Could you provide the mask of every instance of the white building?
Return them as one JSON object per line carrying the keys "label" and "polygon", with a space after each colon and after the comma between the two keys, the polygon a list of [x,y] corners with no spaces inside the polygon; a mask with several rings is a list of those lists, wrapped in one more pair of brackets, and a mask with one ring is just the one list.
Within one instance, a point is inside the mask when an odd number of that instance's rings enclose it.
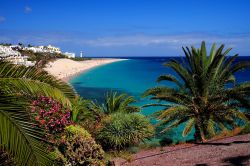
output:
{"label": "white building", "polygon": [[35,53],[41,52],[45,52],[44,51],[42,48],[38,47],[25,47],[22,49],[26,50],[31,51]]}
{"label": "white building", "polygon": [[14,50],[18,50],[19,48],[19,50],[23,49],[23,47],[19,45],[10,45],[12,46],[8,46],[10,47]]}
{"label": "white building", "polygon": [[59,47],[55,47],[51,45],[47,45],[49,46],[46,46],[47,50],[57,53],[61,53],[61,51]]}
{"label": "white building", "polygon": [[28,47],[24,47],[24,50],[28,50],[32,51],[36,53],[38,52],[43,53],[61,53],[61,52],[60,48],[52,46],[53,45],[49,45],[47,46],[42,46]]}
{"label": "white building", "polygon": [[34,62],[30,61],[28,61],[28,57],[26,56],[22,56],[18,51],[12,50],[14,49],[10,46],[4,46],[0,45],[0,59],[3,59],[8,61],[14,64],[29,66],[34,66],[35,64]]}
{"label": "white building", "polygon": [[65,52],[64,55],[65,55],[69,58],[75,58],[75,53],[67,52]]}
{"label": "white building", "polygon": [[4,46],[0,45],[0,58],[2,59],[12,56],[21,56],[21,54],[17,51],[13,50],[10,46]]}

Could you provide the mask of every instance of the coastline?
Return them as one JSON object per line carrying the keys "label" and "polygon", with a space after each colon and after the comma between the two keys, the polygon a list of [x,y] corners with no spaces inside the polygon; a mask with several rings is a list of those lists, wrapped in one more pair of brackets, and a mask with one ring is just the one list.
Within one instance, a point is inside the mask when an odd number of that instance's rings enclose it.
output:
{"label": "coastline", "polygon": [[76,76],[85,72],[96,67],[97,67],[111,63],[127,60],[128,59],[109,58],[92,58],[94,59],[83,61],[76,61],[69,59],[57,59],[57,60],[53,62],[49,62],[44,69],[46,71],[50,74],[54,76],[58,79],[63,80],[61,81],[67,82]]}

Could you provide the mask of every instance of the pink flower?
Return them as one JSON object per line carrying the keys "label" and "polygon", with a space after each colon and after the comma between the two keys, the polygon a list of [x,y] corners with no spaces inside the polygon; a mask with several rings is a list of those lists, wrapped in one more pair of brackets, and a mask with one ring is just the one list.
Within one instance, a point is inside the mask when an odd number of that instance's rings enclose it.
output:
{"label": "pink flower", "polygon": [[46,122],[44,119],[42,120],[40,120],[40,124],[44,125]]}

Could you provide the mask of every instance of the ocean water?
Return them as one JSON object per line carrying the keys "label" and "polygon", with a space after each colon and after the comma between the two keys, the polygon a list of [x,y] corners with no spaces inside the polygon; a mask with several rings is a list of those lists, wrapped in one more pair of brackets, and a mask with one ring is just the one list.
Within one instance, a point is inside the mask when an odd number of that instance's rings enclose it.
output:
{"label": "ocean water", "polygon": [[[132,58],[128,60],[113,63],[102,66],[92,69],[87,72],[80,75],[70,80],[70,82],[79,94],[84,98],[94,100],[100,103],[104,100],[104,96],[106,92],[114,91],[123,92],[135,96],[136,100],[137,100],[136,105],[141,106],[146,105],[144,104],[155,103],[152,101],[147,98],[141,98],[142,93],[150,88],[161,85],[174,86],[174,85],[168,82],[157,83],[156,78],[162,74],[175,74],[172,70],[163,66],[163,64],[172,58],[158,58]],[[187,140],[193,137],[192,133],[186,137],[182,137],[182,132],[183,126],[178,126],[180,127],[175,128],[164,135],[157,136],[156,140],[157,139],[163,137],[170,137],[175,140]],[[239,82],[250,81],[250,69],[240,72],[235,76]],[[161,109],[160,107],[148,107],[142,109],[142,114],[148,116],[154,112]],[[238,60],[243,61],[250,61],[250,57],[239,57]],[[152,120],[152,124],[156,122],[155,120]]]}

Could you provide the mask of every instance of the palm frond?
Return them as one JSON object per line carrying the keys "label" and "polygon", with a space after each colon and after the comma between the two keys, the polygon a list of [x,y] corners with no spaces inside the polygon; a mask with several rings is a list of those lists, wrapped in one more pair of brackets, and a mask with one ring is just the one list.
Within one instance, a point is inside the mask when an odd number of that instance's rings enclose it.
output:
{"label": "palm frond", "polygon": [[71,106],[70,105],[70,101],[67,97],[61,90],[54,87],[49,84],[35,80],[28,79],[24,78],[1,78],[0,80],[0,84],[3,89],[2,90],[2,91],[6,91],[9,93],[18,93],[24,96],[24,97],[33,96],[41,96],[39,95],[49,96],[59,101],[65,105]]}
{"label": "palm frond", "polygon": [[192,118],[188,120],[186,124],[182,134],[183,136],[187,136],[191,131],[195,123],[195,118]]}
{"label": "palm frond", "polygon": [[61,90],[65,95],[67,97],[71,99],[73,99],[75,96],[75,92],[73,88],[68,84],[59,80],[54,77],[50,75],[45,71],[41,69],[37,69],[33,67],[28,67],[16,65],[14,65],[8,62],[2,61],[0,61],[0,78],[19,78],[28,80],[28,79],[43,83],[45,83],[53,87]]}
{"label": "palm frond", "polygon": [[45,145],[40,142],[43,140],[43,135],[42,131],[37,128],[32,127],[33,125],[29,121],[29,116],[26,111],[27,103],[19,102],[19,99],[11,96],[1,95],[0,102],[0,147],[13,156],[16,162],[20,165],[26,165],[30,166],[37,165],[52,165],[53,163],[52,159],[48,155],[48,154],[45,150]]}

